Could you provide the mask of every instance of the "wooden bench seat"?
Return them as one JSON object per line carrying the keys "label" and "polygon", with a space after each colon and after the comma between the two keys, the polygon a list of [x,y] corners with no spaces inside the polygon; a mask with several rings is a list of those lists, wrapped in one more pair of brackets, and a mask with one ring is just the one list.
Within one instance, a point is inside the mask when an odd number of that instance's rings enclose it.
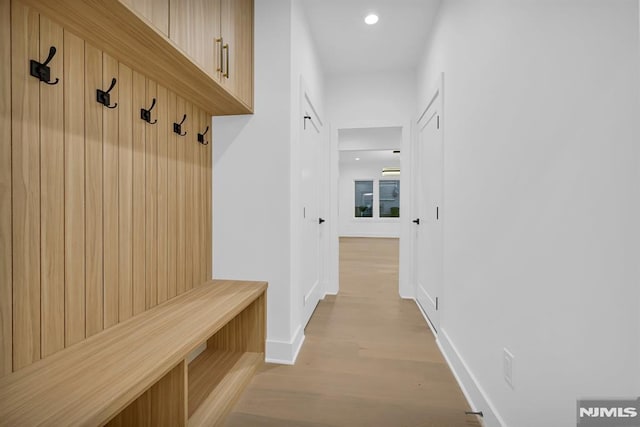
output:
{"label": "wooden bench seat", "polygon": [[[264,358],[265,332],[265,282],[215,281],[202,285],[163,304],[5,377],[0,379],[0,426],[63,425],[186,425],[190,413],[193,425],[213,425],[222,419]],[[187,355],[206,341],[207,349],[188,366]]]}

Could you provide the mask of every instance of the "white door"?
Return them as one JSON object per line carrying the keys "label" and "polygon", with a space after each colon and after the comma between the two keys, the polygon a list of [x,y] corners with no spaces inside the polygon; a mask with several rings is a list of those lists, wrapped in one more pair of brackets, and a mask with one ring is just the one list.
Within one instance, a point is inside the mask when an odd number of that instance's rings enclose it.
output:
{"label": "white door", "polygon": [[414,274],[416,286],[416,299],[426,314],[433,327],[437,333],[439,326],[439,310],[441,302],[443,273],[442,203],[443,195],[443,142],[440,132],[440,117],[438,111],[432,110],[419,121],[418,126],[419,133],[415,152],[417,161],[416,168],[416,206],[417,218],[414,219],[415,241],[415,247]]}
{"label": "white door", "polygon": [[301,276],[303,296],[303,326],[308,322],[323,293],[321,279],[323,258],[321,248],[321,240],[324,220],[321,216],[320,202],[321,192],[321,177],[320,173],[321,157],[321,130],[319,120],[315,116],[312,109],[308,108],[305,113],[301,142],[301,158],[302,162],[300,187],[302,207],[301,259],[302,261]]}

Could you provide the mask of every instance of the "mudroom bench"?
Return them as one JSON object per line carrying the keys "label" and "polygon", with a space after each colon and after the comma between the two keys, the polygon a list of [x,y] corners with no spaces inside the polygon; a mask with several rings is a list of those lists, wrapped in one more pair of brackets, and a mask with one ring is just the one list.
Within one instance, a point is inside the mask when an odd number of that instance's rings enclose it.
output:
{"label": "mudroom bench", "polygon": [[[167,302],[18,371],[0,379],[0,426],[64,425],[69,426],[213,426],[221,423],[264,359],[265,344],[266,282],[213,281],[204,284]],[[206,348],[190,361],[198,349],[203,349],[206,342]]]}

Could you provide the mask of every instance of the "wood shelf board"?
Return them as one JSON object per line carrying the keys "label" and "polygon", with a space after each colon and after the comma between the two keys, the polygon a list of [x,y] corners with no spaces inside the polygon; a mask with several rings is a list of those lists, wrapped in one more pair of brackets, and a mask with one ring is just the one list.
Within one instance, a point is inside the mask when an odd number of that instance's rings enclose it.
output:
{"label": "wood shelf board", "polygon": [[235,352],[212,349],[207,349],[189,365],[189,392],[188,396],[189,414],[189,426],[213,426],[221,424],[228,414],[246,386],[251,380],[256,371],[264,362],[264,353],[243,352]]}
{"label": "wood shelf board", "polygon": [[244,103],[226,90],[165,35],[158,30],[145,18],[119,0],[60,0],[53,2],[46,0],[19,0],[55,20],[73,33],[127,65],[173,91],[197,105],[211,115],[226,115],[251,114],[252,110]]}
{"label": "wood shelf board", "polygon": [[42,424],[87,425],[102,425],[143,393],[186,357],[190,352],[220,329],[249,305],[265,291],[267,284],[263,282],[217,281],[211,281],[139,315],[14,373],[0,379],[0,425],[38,425]]}

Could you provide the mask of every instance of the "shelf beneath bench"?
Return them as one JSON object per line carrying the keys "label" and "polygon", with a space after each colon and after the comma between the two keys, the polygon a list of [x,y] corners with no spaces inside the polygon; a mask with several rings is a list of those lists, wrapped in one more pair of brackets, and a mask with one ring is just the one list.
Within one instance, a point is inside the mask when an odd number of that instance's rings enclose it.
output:
{"label": "shelf beneath bench", "polygon": [[[153,425],[186,425],[189,396],[201,402],[194,414],[198,419],[211,420],[214,413],[221,420],[264,358],[265,332],[265,282],[211,281],[137,316],[14,373],[0,379],[0,426],[32,425],[103,425],[111,421],[113,425],[134,423],[135,417],[161,420],[170,413],[182,422],[160,422]],[[187,367],[186,359],[191,352],[206,341],[208,349]],[[188,387],[189,376],[195,385]],[[216,356],[225,356],[219,362]],[[203,382],[199,372],[206,377]],[[205,386],[211,378],[214,382]]]}

